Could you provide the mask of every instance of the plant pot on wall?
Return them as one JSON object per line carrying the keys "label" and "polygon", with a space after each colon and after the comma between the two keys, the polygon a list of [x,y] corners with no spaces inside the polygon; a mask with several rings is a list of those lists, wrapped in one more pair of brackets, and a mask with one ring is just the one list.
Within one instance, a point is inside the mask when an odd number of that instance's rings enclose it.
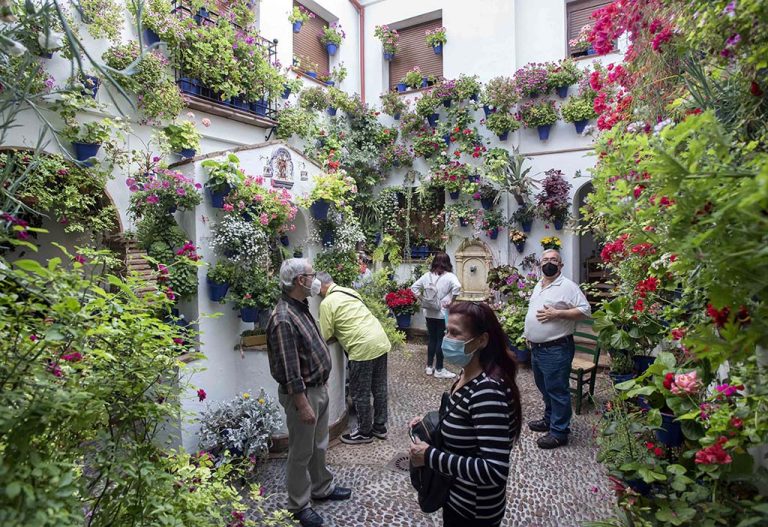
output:
{"label": "plant pot on wall", "polygon": [[310,206],[310,212],[313,218],[317,220],[323,220],[327,219],[329,209],[330,205],[330,202],[324,199],[320,199],[313,202]]}
{"label": "plant pot on wall", "polygon": [[267,103],[263,98],[258,100],[250,103],[250,110],[260,116],[265,116],[267,109]]}
{"label": "plant pot on wall", "polygon": [[322,243],[324,247],[328,247],[332,246],[335,242],[335,234],[333,230],[329,229],[322,232]]}
{"label": "plant pot on wall", "polygon": [[411,327],[411,320],[412,316],[409,312],[404,314],[399,314],[395,315],[396,320],[398,328],[405,329]]}
{"label": "plant pot on wall", "polygon": [[187,159],[195,157],[196,151],[195,149],[189,148],[184,148],[186,149],[181,149],[178,153],[183,159]]}
{"label": "plant pot on wall", "polygon": [[86,143],[72,142],[75,152],[75,156],[78,161],[82,161],[87,166],[92,166],[94,161],[87,161],[96,156],[100,148],[101,144],[95,143]]}
{"label": "plant pot on wall", "polygon": [[201,88],[198,80],[186,77],[181,77],[178,81],[178,86],[182,92],[194,95],[199,95],[201,91]]}
{"label": "plant pot on wall", "polygon": [[83,96],[89,96],[95,99],[97,95],[100,85],[100,80],[98,77],[90,75],[85,75],[81,78],[85,88],[81,92]]}
{"label": "plant pot on wall", "polygon": [[317,72],[311,71],[305,71],[306,75],[312,78],[317,78]]}
{"label": "plant pot on wall", "polygon": [[669,447],[677,447],[681,445],[683,441],[683,435],[680,422],[675,421],[675,415],[670,413],[661,412],[662,420],[661,428],[657,429],[655,433],[657,440]]}
{"label": "plant pot on wall", "polygon": [[509,132],[507,131],[501,134],[498,134],[498,137],[499,141],[506,141],[508,138]]}
{"label": "plant pot on wall", "polygon": [[406,91],[407,90],[407,86],[405,83],[401,82],[402,83],[397,83],[396,87],[397,91],[397,92],[402,93]]}
{"label": "plant pot on wall", "polygon": [[280,237],[280,241],[283,246],[287,247],[290,245],[290,241],[288,236],[287,235],[283,235],[281,236]]}
{"label": "plant pot on wall", "polygon": [[301,30],[303,23],[302,21],[296,21],[292,23],[293,28],[293,32],[295,33],[299,33]]}
{"label": "plant pot on wall", "polygon": [[427,77],[423,77],[422,80],[421,84],[421,88],[427,88],[429,85],[429,80]]}
{"label": "plant pot on wall", "polygon": [[543,141],[548,139],[551,128],[552,125],[543,125],[537,127],[538,135],[539,135],[539,139]]}
{"label": "plant pot on wall", "polygon": [[554,220],[553,222],[555,231],[556,230],[562,230],[564,223],[564,221],[562,220]]}
{"label": "plant pot on wall", "polygon": [[439,118],[439,114],[437,113],[431,113],[427,118],[429,125],[433,128],[437,127],[437,123]]}
{"label": "plant pot on wall", "polygon": [[577,134],[582,134],[587,125],[589,121],[587,118],[583,120],[576,121],[572,124],[574,124],[576,131]]}
{"label": "plant pot on wall", "polygon": [[556,88],[557,95],[561,98],[565,99],[568,96],[569,86],[561,86]]}
{"label": "plant pot on wall", "polygon": [[150,46],[156,43],[161,41],[160,37],[152,30],[147,28],[143,30],[142,34],[145,45]]}
{"label": "plant pot on wall", "polygon": [[326,43],[326,48],[328,55],[333,56],[335,55],[338,49],[338,45],[333,43]]}
{"label": "plant pot on wall", "polygon": [[481,198],[481,205],[484,210],[490,210],[492,209],[494,204],[494,200],[491,198]]}
{"label": "plant pot on wall", "polygon": [[487,105],[483,105],[483,111],[486,118],[490,116],[490,114],[494,113],[496,111]]}
{"label": "plant pot on wall", "polygon": [[460,195],[460,191],[458,190],[454,191],[449,192],[449,195],[452,200],[458,200]]}
{"label": "plant pot on wall", "polygon": [[243,322],[254,323],[258,321],[261,310],[255,307],[240,307],[240,316]]}
{"label": "plant pot on wall", "polygon": [[335,116],[337,113],[337,109],[334,107],[331,106],[327,107],[327,114],[330,116]]}
{"label": "plant pot on wall", "polygon": [[486,231],[487,236],[491,239],[494,240],[498,238],[499,231],[498,228],[494,228]]}
{"label": "plant pot on wall", "polygon": [[198,25],[203,25],[201,24],[205,21],[211,20],[209,18],[209,14],[208,10],[204,7],[201,7],[197,12],[197,14],[193,16],[193,18]]}
{"label": "plant pot on wall", "polygon": [[290,86],[286,86],[284,89],[284,90],[281,95],[282,99],[287,100],[289,97],[291,93],[291,89]]}
{"label": "plant pot on wall", "polygon": [[399,120],[401,116],[401,114],[400,113],[396,113],[393,115],[393,119],[395,120]]}
{"label": "plant pot on wall", "polygon": [[393,53],[383,52],[383,56],[385,61],[390,61],[394,59],[395,54]]}
{"label": "plant pot on wall", "polygon": [[524,242],[519,242],[513,244],[518,252],[518,253],[522,254],[524,251],[526,242],[522,241]]}
{"label": "plant pot on wall", "polygon": [[530,233],[532,229],[533,220],[530,220],[526,221],[522,221],[520,222],[522,230],[526,233]]}
{"label": "plant pot on wall", "polygon": [[443,50],[443,44],[437,44],[433,46],[434,53],[438,55],[441,55]]}
{"label": "plant pot on wall", "polygon": [[211,206],[215,208],[223,208],[225,201],[226,196],[230,193],[231,189],[230,184],[226,184],[221,190],[214,191],[208,187],[208,191],[211,201]]}
{"label": "plant pot on wall", "polygon": [[206,279],[208,287],[209,298],[211,302],[219,302],[224,299],[227,293],[230,286],[228,283],[220,283],[214,282],[209,279]]}

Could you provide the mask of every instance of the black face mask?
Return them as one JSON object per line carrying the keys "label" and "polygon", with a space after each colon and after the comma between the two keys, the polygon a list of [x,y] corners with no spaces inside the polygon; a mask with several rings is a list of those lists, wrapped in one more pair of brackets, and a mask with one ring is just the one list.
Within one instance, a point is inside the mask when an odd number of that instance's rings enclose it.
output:
{"label": "black face mask", "polygon": [[558,271],[559,269],[558,265],[555,264],[551,262],[548,262],[542,266],[542,272],[548,277],[554,276]]}

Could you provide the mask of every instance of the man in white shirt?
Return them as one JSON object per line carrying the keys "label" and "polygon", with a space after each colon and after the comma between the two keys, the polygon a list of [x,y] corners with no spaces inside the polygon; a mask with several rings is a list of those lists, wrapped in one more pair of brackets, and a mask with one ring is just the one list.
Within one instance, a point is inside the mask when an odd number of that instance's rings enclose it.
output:
{"label": "man in white shirt", "polygon": [[571,414],[571,402],[569,386],[570,371],[575,349],[573,337],[576,321],[591,316],[591,309],[585,296],[578,285],[561,275],[563,264],[559,251],[546,249],[542,255],[541,263],[542,277],[532,292],[526,317],[524,334],[531,350],[533,371],[535,382],[544,399],[545,411],[543,419],[529,423],[529,428],[534,431],[548,433],[537,440],[538,447],[545,449],[556,448],[567,444]]}

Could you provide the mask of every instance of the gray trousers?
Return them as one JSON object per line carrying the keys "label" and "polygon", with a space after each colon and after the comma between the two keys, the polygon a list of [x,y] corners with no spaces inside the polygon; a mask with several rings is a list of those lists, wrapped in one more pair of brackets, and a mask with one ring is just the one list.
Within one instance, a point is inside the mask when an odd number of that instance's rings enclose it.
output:
{"label": "gray trousers", "polygon": [[[358,431],[364,435],[371,435],[372,428],[382,431],[386,429],[387,417],[387,353],[375,359],[364,361],[349,361],[349,389],[358,419]],[[373,418],[371,410],[371,396],[373,396]]]}
{"label": "gray trousers", "polygon": [[310,497],[325,497],[335,489],[332,475],[326,466],[326,452],[329,444],[328,411],[329,400],[326,385],[318,387],[308,387],[305,393],[316,417],[315,424],[307,425],[302,422],[291,395],[278,390],[280,404],[285,408],[289,440],[289,447],[286,471],[286,476],[288,499],[287,509],[291,512],[297,512],[309,506]]}

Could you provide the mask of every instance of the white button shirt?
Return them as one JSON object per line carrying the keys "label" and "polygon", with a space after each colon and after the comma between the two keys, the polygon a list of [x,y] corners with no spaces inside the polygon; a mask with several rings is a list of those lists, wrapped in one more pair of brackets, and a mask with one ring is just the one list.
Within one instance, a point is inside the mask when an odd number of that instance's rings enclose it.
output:
{"label": "white button shirt", "polygon": [[532,292],[525,320],[524,337],[534,343],[543,343],[572,335],[575,329],[576,321],[558,318],[544,323],[537,321],[536,312],[548,305],[556,309],[566,309],[577,308],[588,318],[591,314],[591,308],[585,296],[577,284],[561,275],[545,288],[540,280]]}

